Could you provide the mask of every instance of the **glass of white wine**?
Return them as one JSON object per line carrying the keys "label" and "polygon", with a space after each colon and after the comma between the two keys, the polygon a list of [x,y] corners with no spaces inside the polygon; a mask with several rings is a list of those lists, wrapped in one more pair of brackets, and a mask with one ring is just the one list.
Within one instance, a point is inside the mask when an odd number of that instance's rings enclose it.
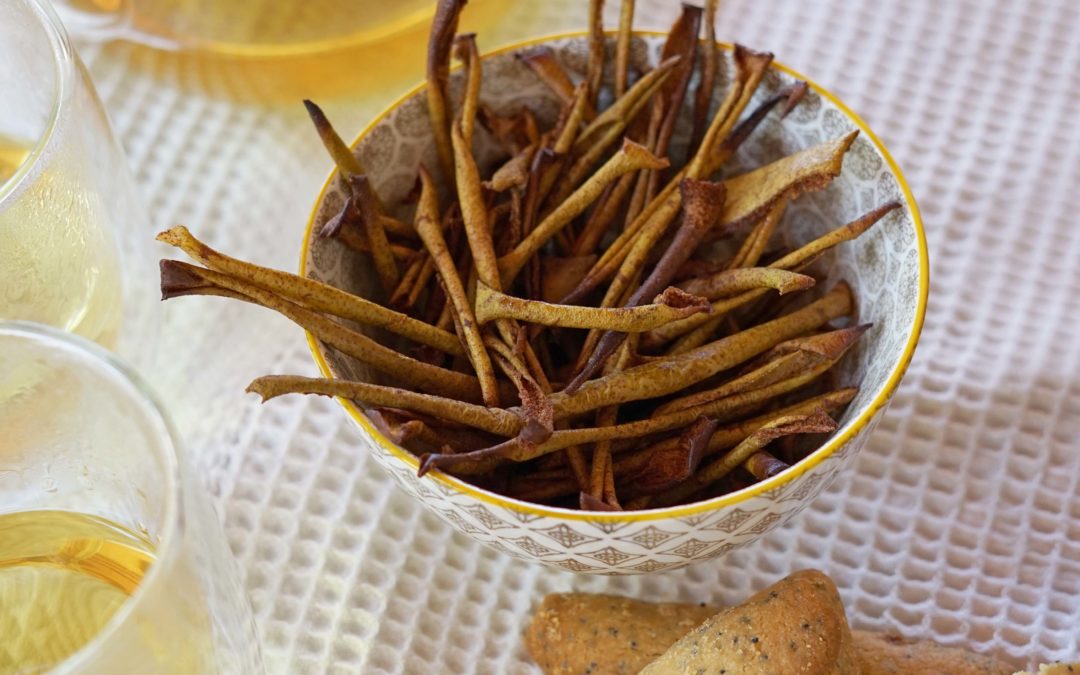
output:
{"label": "glass of white wine", "polygon": [[47,0],[5,0],[0,3],[0,318],[43,322],[85,336],[117,352],[138,365],[149,363],[156,340],[155,299],[145,280],[153,277],[152,226],[137,194],[125,160],[89,78]]}
{"label": "glass of white wine", "polygon": [[78,672],[86,673],[259,673],[263,668],[251,611],[213,507],[181,454],[176,433],[144,384],[100,346],[68,333],[26,322],[0,322],[0,559],[0,673]]}

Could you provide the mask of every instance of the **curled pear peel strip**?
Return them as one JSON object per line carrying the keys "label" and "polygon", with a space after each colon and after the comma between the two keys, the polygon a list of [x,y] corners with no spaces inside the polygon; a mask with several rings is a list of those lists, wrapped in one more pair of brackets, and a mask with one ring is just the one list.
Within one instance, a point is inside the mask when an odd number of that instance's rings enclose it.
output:
{"label": "curled pear peel strip", "polygon": [[587,110],[588,100],[588,88],[583,82],[575,89],[569,112],[552,147],[554,153],[559,156],[567,155],[571,150],[578,136]]}
{"label": "curled pear peel strip", "polygon": [[479,101],[479,94],[482,78],[482,66],[474,33],[466,33],[455,36],[459,58],[464,62],[467,71],[466,80],[466,87],[461,109],[461,126],[463,138],[466,146],[471,147],[476,123]]}
{"label": "curled pear peel strip", "polygon": [[[594,444],[590,477],[590,495],[613,506],[618,506],[617,501],[610,503],[614,500],[613,475],[613,466],[610,439],[600,439]],[[596,417],[597,428],[610,428],[615,422],[619,411],[616,405],[599,410]],[[612,486],[609,488],[609,475]],[[612,500],[607,499],[610,495]]]}
{"label": "curled pear peel strip", "polygon": [[[624,224],[633,224],[645,206],[646,202],[650,202],[656,197],[655,192],[651,191],[656,185],[655,181],[651,180],[654,172],[641,172],[636,177],[634,188],[625,215]],[[646,144],[651,148],[656,147],[659,140],[660,129],[664,119],[664,102],[660,97],[656,97],[653,101],[646,129]]]}
{"label": "curled pear peel strip", "polygon": [[[809,414],[820,408],[830,413],[835,413],[851,402],[858,392],[858,388],[841,388],[788,406],[714,431],[705,450],[705,455],[709,456],[732,447],[748,436],[753,431],[776,418],[789,415],[804,415]],[[616,464],[617,473],[632,473],[642,464],[645,458],[652,452],[661,450],[673,442],[671,438],[651,446],[624,454]]]}
{"label": "curled pear peel strip", "polygon": [[499,396],[493,366],[484,345],[479,326],[442,232],[436,192],[430,174],[422,164],[420,170],[422,189],[414,224],[442,281],[443,287],[457,317],[457,322],[461,329],[469,359],[478,377],[484,402],[488,406],[499,406]]}
{"label": "curled pear peel strip", "polygon": [[[621,139],[625,140],[624,135],[629,125],[649,102],[651,98],[659,89],[663,82],[662,78],[654,80],[641,79],[624,97],[633,100],[624,117],[602,127],[596,140],[575,153],[576,159],[563,175],[550,199],[556,203],[561,203],[569,197],[573,190],[589,177],[595,166],[608,152],[611,147]],[[640,96],[635,99],[633,95],[642,82],[650,82],[651,86]],[[670,71],[665,70],[661,75],[666,77]],[[677,59],[670,59],[671,64],[677,63]],[[651,167],[640,167],[644,169],[655,169]],[[586,129],[581,135],[585,134],[590,130]]]}
{"label": "curled pear peel strip", "polygon": [[622,0],[620,8],[620,14],[615,54],[614,94],[615,98],[621,97],[626,91],[628,82],[630,46],[633,27],[633,19],[635,7],[635,0]]}
{"label": "curled pear peel strip", "polygon": [[602,19],[604,0],[589,0],[588,41],[588,56],[586,76],[585,80],[588,84],[590,101],[595,105],[598,98],[602,82],[605,56],[605,37]]}
{"label": "curled pear peel strip", "polygon": [[405,383],[440,395],[454,397],[464,400],[478,400],[479,386],[475,378],[413,359],[383,345],[361,333],[259,287],[222,273],[171,260],[162,260],[161,265],[161,284],[164,298],[185,294],[173,292],[178,289],[212,286],[240,295],[245,299],[281,314],[336,349],[363,362],[384,373],[395,376]]}
{"label": "curled pear peel strip", "polygon": [[623,308],[601,308],[567,305],[560,305],[508,296],[492,289],[482,282],[478,282],[476,298],[476,318],[482,324],[498,319],[509,318],[545,326],[637,332],[646,331],[707,309],[709,304],[694,296],[682,293],[676,289],[669,289],[655,299],[657,303]]}
{"label": "curled pear peel strip", "polygon": [[479,279],[490,285],[500,287],[497,265],[487,207],[484,199],[479,172],[472,154],[471,149],[467,146],[459,123],[453,123],[451,134],[458,195],[467,239]]}
{"label": "curled pear peel strip", "polygon": [[440,164],[443,174],[449,181],[455,177],[454,153],[451,138],[451,125],[450,106],[447,87],[451,51],[460,15],[466,4],[466,0],[438,0],[429,35],[426,69],[426,92],[428,112]]}
{"label": "curled pear peel strip", "polygon": [[374,204],[374,193],[367,178],[361,174],[348,179],[353,193],[359,200],[364,232],[371,250],[370,254],[375,271],[385,292],[391,295],[401,279],[386,233]]}
{"label": "curled pear peel strip", "polygon": [[[623,175],[614,185],[609,185],[590,216],[578,237],[575,241],[571,252],[573,256],[583,256],[593,254],[611,225],[615,220],[626,198],[635,184],[637,176],[631,172]],[[574,288],[570,287],[567,292]]]}
{"label": "curled pear peel strip", "polygon": [[351,381],[283,375],[258,377],[248,386],[247,391],[259,394],[264,402],[283,395],[292,394],[308,394],[340,397],[371,406],[382,406],[406,409],[430,415],[437,418],[462,424],[501,436],[512,436],[520,430],[523,421],[517,415],[506,410],[468,403],[457,400],[424,394],[398,388]]}
{"label": "curled pear peel strip", "polygon": [[[854,131],[844,136],[787,157],[755,170],[724,181],[727,197],[722,215],[716,226],[721,232],[733,230],[763,215],[780,198],[792,199],[805,192],[823,189],[840,171],[842,158],[858,133]],[[651,251],[681,207],[681,198],[678,191],[672,191],[662,206],[645,225],[633,243],[627,245],[628,250],[605,296],[605,306],[625,289],[625,279],[631,278],[643,267]],[[692,177],[694,173],[692,164],[686,174]]]}
{"label": "curled pear peel strip", "polygon": [[668,449],[651,455],[643,469],[641,477],[633,483],[638,492],[651,493],[659,492],[669,489],[693,476],[702,460],[709,440],[717,427],[717,420],[702,416],[687,428]]}
{"label": "curled pear peel strip", "polygon": [[[658,155],[665,156],[678,119],[683,108],[683,104],[694,69],[699,44],[698,35],[702,18],[702,7],[684,3],[679,17],[670,30],[661,54],[662,60],[678,54],[680,61],[673,75],[667,79],[659,94],[664,102],[663,113],[654,150]],[[660,179],[659,171],[652,171],[648,174],[646,196],[655,195]],[[693,178],[706,178],[703,174]]]}
{"label": "curled pear peel strip", "polygon": [[789,468],[789,464],[777,458],[767,451],[761,450],[750,456],[742,465],[759,481],[770,478]]}
{"label": "curled pear peel strip", "polygon": [[461,345],[453,334],[401,313],[316,280],[248,263],[225,255],[211,248],[197,239],[183,226],[176,226],[157,235],[158,240],[182,250],[193,259],[211,269],[226,274],[282,296],[306,308],[360,323],[378,327],[455,356],[465,355]]}
{"label": "curled pear peel strip", "polygon": [[424,256],[423,265],[422,265],[412,288],[404,301],[404,306],[407,310],[416,306],[422,293],[426,290],[431,279],[435,273],[435,268],[434,261],[428,256]]}
{"label": "curled pear peel strip", "polygon": [[[371,248],[366,238],[361,231],[350,228],[342,229],[331,236],[336,239],[342,244],[351,250],[367,254],[371,254]],[[396,243],[391,243],[389,248],[397,261],[407,261],[416,253],[415,249]]]}
{"label": "curled pear peel strip", "polygon": [[[304,100],[303,102],[323,144],[347,184],[355,177],[366,175],[364,168],[348,146],[336,131],[321,108],[310,100]],[[373,192],[370,198],[374,200],[371,206],[385,229],[400,237],[414,238],[415,234],[408,225],[385,214],[383,204]],[[319,236],[337,236],[330,222],[328,223]],[[359,205],[354,203],[350,204],[358,209]],[[347,202],[346,207],[351,206]]]}
{"label": "curled pear peel strip", "polygon": [[[537,46],[520,51],[515,54],[516,58],[523,63],[550,89],[555,93],[562,103],[566,104],[571,102],[573,98],[575,87],[567,73],[557,61],[551,49],[543,46]],[[590,121],[596,117],[595,108],[586,96],[585,108],[583,116],[585,120]],[[587,80],[585,85],[586,91],[588,86]]]}
{"label": "curled pear peel strip", "polygon": [[692,116],[692,129],[688,152],[693,153],[700,145],[704,135],[719,65],[719,49],[716,43],[715,23],[718,4],[718,0],[706,0],[702,20],[704,28],[704,33],[701,75],[694,97],[694,106]]}
{"label": "curled pear peel strip", "polygon": [[689,293],[712,300],[731,297],[746,291],[762,288],[774,289],[781,295],[811,288],[816,283],[813,277],[784,269],[755,267],[744,267],[724,270],[703,280],[696,279],[678,284],[679,288]]}
{"label": "curled pear peel strip", "polygon": [[402,307],[413,290],[416,283],[420,276],[422,270],[429,259],[427,255],[417,254],[412,256],[400,278],[398,285],[394,288],[387,301],[387,304],[394,307]]}
{"label": "curled pear peel strip", "polygon": [[526,147],[508,160],[498,169],[494,173],[491,178],[483,183],[484,187],[497,193],[507,192],[512,189],[524,187],[528,182],[529,167],[539,146],[534,144]]}
{"label": "curled pear peel strip", "polygon": [[492,351],[493,359],[513,383],[521,401],[521,412],[525,422],[518,436],[525,442],[532,444],[542,442],[551,436],[554,427],[553,410],[544,390],[531,376],[528,368],[516,354],[507,345],[497,338],[491,336],[486,343]]}
{"label": "curled pear peel strip", "polygon": [[306,98],[303,102],[322,142],[338,169],[346,179],[365,174],[364,168],[347,145],[333,127],[325,114],[319,106]]}

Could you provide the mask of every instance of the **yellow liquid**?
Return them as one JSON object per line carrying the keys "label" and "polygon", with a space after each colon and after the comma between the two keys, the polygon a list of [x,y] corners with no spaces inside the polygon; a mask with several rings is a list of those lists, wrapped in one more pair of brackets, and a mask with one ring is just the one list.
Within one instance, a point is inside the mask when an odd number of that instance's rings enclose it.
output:
{"label": "yellow liquid", "polygon": [[[101,12],[116,4],[130,4],[130,38],[138,44],[142,36],[164,40],[175,48],[171,52],[144,46],[135,49],[135,58],[126,52],[128,45],[111,45],[135,72],[153,78],[166,69],[187,74],[176,82],[177,86],[236,100],[281,103],[292,109],[300,99],[361,98],[366,107],[351,112],[360,125],[425,76],[426,43],[435,0],[293,0],[270,3],[263,1],[196,0],[64,0],[77,7],[99,6]],[[471,0],[461,18],[460,32],[478,32],[482,50],[492,48],[520,36],[513,30],[507,31],[499,24],[511,0]]]}
{"label": "yellow liquid", "polygon": [[0,674],[43,672],[58,664],[92,639],[131,595],[154,560],[154,547],[146,538],[108,521],[92,516],[64,511],[29,511],[0,516]]}
{"label": "yellow liquid", "polygon": [[[48,168],[38,176],[26,178],[18,193],[8,195],[0,207],[0,319],[19,319],[43,323],[74,332],[112,347],[118,335],[122,318],[122,291],[118,255],[110,229],[104,220],[101,196],[81,185],[75,177]],[[12,176],[28,155],[30,144],[0,137],[0,185]]]}
{"label": "yellow liquid", "polygon": [[358,44],[378,41],[394,34],[428,22],[436,5],[432,0],[78,0],[65,0],[74,8],[93,14],[117,14],[127,17],[131,30],[164,40],[178,48],[253,56],[324,52]]}
{"label": "yellow liquid", "polygon": [[15,174],[16,171],[30,153],[24,145],[12,142],[0,137],[0,186]]}

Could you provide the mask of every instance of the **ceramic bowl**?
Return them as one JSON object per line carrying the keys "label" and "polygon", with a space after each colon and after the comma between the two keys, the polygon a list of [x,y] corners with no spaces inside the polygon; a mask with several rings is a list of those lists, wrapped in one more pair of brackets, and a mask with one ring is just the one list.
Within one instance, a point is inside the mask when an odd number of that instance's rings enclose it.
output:
{"label": "ceramic bowl", "polygon": [[[733,175],[856,129],[861,133],[844,159],[842,173],[827,189],[801,197],[789,206],[782,229],[792,245],[803,243],[889,200],[900,200],[904,204],[856,241],[834,248],[825,263],[829,270],[827,287],[842,279],[852,285],[858,304],[858,320],[874,325],[839,367],[839,380],[860,385],[860,391],[839,420],[839,429],[810,456],[779,475],[728,495],[682,506],[634,512],[584,512],[527,503],[491,493],[439,472],[417,478],[417,458],[385,437],[352,401],[340,402],[361,430],[363,443],[405,490],[464,534],[513,557],[583,573],[636,574],[670,569],[713,558],[765,535],[805,508],[853,459],[879,421],[912,356],[922,324],[928,289],[928,267],[925,239],[915,202],[895,162],[865,123],[834,96],[813,82],[805,99],[784,121],[773,113],[728,166]],[[438,166],[421,85],[393,104],[362,132],[352,146],[386,204],[395,205],[412,189],[418,163]],[[513,54],[526,45],[545,44],[577,79],[585,71],[586,47],[584,35],[564,35],[511,46],[484,56],[482,100],[500,112],[511,112],[526,104],[549,127],[560,109],[556,99]],[[333,173],[318,198],[304,238],[300,273],[363,296],[371,295],[377,285],[369,264],[336,242],[316,239],[314,232],[343,205],[342,183]],[[365,366],[310,339],[315,360],[324,376],[363,380],[372,378]],[[636,33],[631,58],[638,67],[657,63],[664,37],[660,34]],[[776,62],[765,77],[756,97],[761,100],[803,76]],[[478,128],[476,153],[481,166],[498,159],[494,141]],[[731,46],[724,45],[717,99],[723,94],[733,69]],[[460,71],[451,80],[451,92],[461,91]],[[404,206],[398,217],[412,217]]]}

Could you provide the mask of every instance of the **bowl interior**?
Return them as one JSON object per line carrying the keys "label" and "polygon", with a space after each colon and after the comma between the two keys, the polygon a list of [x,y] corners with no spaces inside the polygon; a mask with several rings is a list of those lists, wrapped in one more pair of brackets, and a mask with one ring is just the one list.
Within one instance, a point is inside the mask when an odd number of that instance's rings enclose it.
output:
{"label": "bowl interior", "polygon": [[[859,385],[859,392],[842,417],[834,440],[864,421],[888,400],[909,358],[920,326],[926,290],[925,253],[914,203],[883,149],[854,116],[814,84],[800,104],[785,120],[772,113],[726,166],[725,175],[736,175],[859,128],[864,128],[845,157],[842,172],[825,190],[802,196],[789,206],[779,229],[787,246],[798,246],[888,201],[898,200],[905,204],[856,240],[834,248],[818,263],[826,275],[825,289],[843,279],[853,287],[858,306],[857,320],[874,324],[836,371],[840,385]],[[418,165],[438,166],[422,87],[417,89],[374,121],[353,146],[379,194],[398,218],[411,222],[413,207],[401,203],[413,186]],[[340,178],[332,176],[315,208],[302,263],[306,275],[368,298],[380,299],[382,292],[367,258],[331,241],[319,239],[313,234],[340,209],[344,200]],[[527,105],[546,129],[554,123],[559,111],[559,100],[508,49],[485,56],[482,101],[499,113],[511,113]],[[586,68],[586,43],[584,37],[574,36],[543,40],[573,77],[580,78]],[[378,373],[320,343],[316,346],[334,377],[379,382]],[[664,37],[641,33],[632,40],[631,65],[638,70],[657,64]],[[799,79],[791,70],[775,64],[768,72],[748,109]],[[478,124],[474,149],[482,172],[505,158],[495,142]],[[734,71],[731,49],[723,49],[713,109],[718,106]],[[671,157],[683,158],[686,138],[677,134],[673,141]],[[455,71],[450,84],[452,98],[459,95],[463,78]],[[826,443],[817,453],[830,453],[838,444]]]}

